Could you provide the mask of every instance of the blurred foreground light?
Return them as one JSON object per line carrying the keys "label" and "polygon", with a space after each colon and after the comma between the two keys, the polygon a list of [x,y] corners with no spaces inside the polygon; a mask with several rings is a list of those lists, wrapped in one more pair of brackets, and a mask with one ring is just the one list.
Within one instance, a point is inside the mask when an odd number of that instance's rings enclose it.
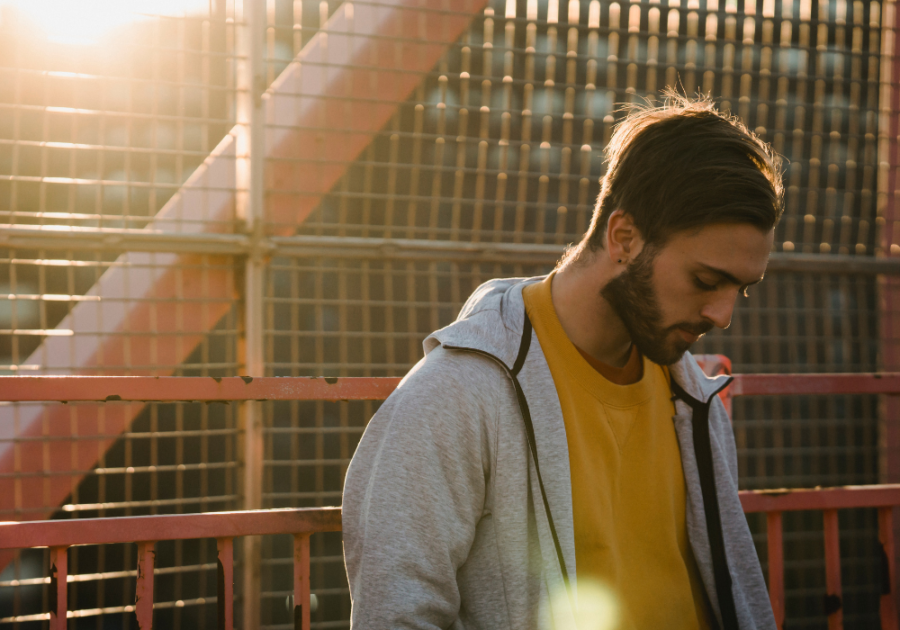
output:
{"label": "blurred foreground light", "polygon": [[158,16],[176,16],[208,10],[207,0],[0,0],[0,5],[10,6],[45,33],[48,40],[55,43],[78,45],[95,45],[101,43],[102,39],[117,28],[133,22]]}
{"label": "blurred foreground light", "polygon": [[[577,584],[577,610],[575,614],[575,626],[571,628],[566,627],[560,630],[614,630],[619,627],[619,606],[615,593],[608,587],[601,582],[580,578]],[[558,599],[566,600],[569,594],[561,590],[552,595],[553,603],[552,607],[569,605],[564,601],[554,601]]]}

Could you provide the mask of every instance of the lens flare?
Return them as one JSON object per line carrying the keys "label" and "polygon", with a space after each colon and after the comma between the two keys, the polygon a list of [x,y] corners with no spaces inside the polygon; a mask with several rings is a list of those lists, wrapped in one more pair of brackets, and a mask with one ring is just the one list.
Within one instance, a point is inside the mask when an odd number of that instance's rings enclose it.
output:
{"label": "lens flare", "polygon": [[[567,625],[562,626],[563,630],[614,630],[619,627],[620,620],[618,599],[614,591],[601,582],[583,579],[578,579],[577,590],[577,609],[574,616],[574,624],[571,628]],[[552,596],[552,607],[556,609],[569,606],[567,593],[562,589]]]}
{"label": "lens flare", "polygon": [[194,13],[207,8],[207,0],[0,0],[0,4],[12,7],[30,22],[36,25],[46,36],[49,42],[78,45],[94,45],[100,43],[104,37],[117,28],[152,16]]}

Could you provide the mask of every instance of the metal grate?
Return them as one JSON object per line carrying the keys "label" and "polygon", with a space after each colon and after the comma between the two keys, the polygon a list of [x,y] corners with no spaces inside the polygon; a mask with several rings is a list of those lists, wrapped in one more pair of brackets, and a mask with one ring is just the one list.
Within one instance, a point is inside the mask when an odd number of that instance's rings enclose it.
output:
{"label": "metal grate", "polygon": [[[898,272],[879,256],[894,253],[888,180],[895,3],[836,0],[438,1],[208,0],[122,26],[100,46],[49,42],[24,13],[0,2],[0,237],[0,372],[25,373],[236,375],[401,375],[422,356],[421,342],[428,333],[451,322],[472,290],[490,277],[544,274],[587,226],[603,172],[602,151],[624,102],[658,101],[665,85],[710,94],[786,156],[786,208],[767,280],[739,305],[731,330],[704,338],[696,351],[729,355],[736,372],[823,372],[892,369],[890,285],[880,274]],[[231,453],[223,458],[187,446],[194,430],[217,440],[209,423],[217,407],[123,405],[116,432],[131,427],[108,452],[73,438],[72,409],[96,422],[91,406],[0,407],[0,450],[21,455],[0,471],[0,479],[64,479],[63,490],[0,503],[4,518],[25,518],[25,513],[77,517],[87,510],[58,513],[59,505],[124,504],[139,483],[148,440],[164,444],[186,477],[155,471],[157,501],[196,495],[188,466],[220,464],[233,507],[279,507],[336,504],[348,460],[376,403],[248,403],[224,413]],[[734,410],[742,480],[746,488],[886,482],[900,449],[874,396],[739,399]],[[788,618],[796,627],[823,628],[820,525],[794,514],[785,520]],[[855,541],[872,539],[874,520],[851,512],[842,523],[847,627],[870,626],[875,558]],[[313,586],[320,586],[317,627],[345,627],[349,606],[338,535],[327,534],[313,544]],[[260,605],[246,614],[271,628],[286,627],[290,545],[275,538],[264,542]],[[166,438],[134,437],[153,414],[183,418]],[[130,571],[134,560],[112,552],[105,561],[84,559],[84,571]],[[41,454],[51,442],[72,449],[72,465]],[[213,510],[211,503],[175,503],[153,509]],[[1,574],[4,585],[25,575],[22,560]],[[85,609],[104,605],[93,592],[72,600]],[[171,628],[206,622],[174,611]]]}

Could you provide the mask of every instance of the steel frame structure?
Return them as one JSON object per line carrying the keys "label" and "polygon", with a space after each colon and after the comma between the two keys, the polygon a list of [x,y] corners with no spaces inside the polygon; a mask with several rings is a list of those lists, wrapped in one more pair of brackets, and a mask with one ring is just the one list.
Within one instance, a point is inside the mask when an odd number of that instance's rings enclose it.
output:
{"label": "steel frame structure", "polygon": [[[342,6],[268,88],[265,76],[265,0],[244,0],[237,23],[237,124],[145,229],[115,234],[93,229],[94,236],[102,235],[103,247],[141,234],[151,242],[156,234],[189,246],[168,253],[129,247],[88,293],[98,301],[79,302],[56,328],[63,335],[48,334],[43,344],[20,367],[40,367],[45,373],[66,374],[136,371],[130,365],[179,365],[236,302],[242,303],[243,337],[239,346],[244,372],[259,374],[263,369],[263,272],[266,258],[273,253],[266,239],[290,234],[300,224],[413,89],[487,0],[469,0],[447,13],[440,1],[395,0]],[[72,429],[64,420],[65,410],[0,408],[0,471],[25,475],[0,477],[0,508],[32,518],[46,516],[82,479],[80,473],[55,475],[43,480],[28,473],[55,471],[70,455],[64,439]],[[244,429],[244,506],[249,509],[261,507],[263,435],[261,415],[254,402],[244,402],[240,418]],[[124,431],[141,407],[135,406],[83,420],[80,431],[105,436]],[[210,270],[198,264],[202,256],[235,255],[216,247],[230,240],[239,242],[245,259],[242,288],[224,266]],[[94,444],[81,441],[72,471],[89,469],[113,441],[99,437]],[[180,299],[191,294],[204,296],[202,304],[183,302],[176,310],[159,312],[149,302]],[[312,146],[324,151],[322,168],[299,168],[295,158],[306,156]],[[259,566],[244,571],[246,593],[259,589]],[[217,234],[232,216],[243,223],[244,234]],[[49,456],[37,440],[19,439],[42,436],[47,425],[53,433]],[[398,69],[392,62],[399,38],[405,66]],[[348,112],[330,107],[335,98],[352,103]],[[78,333],[94,331],[98,321],[111,336]],[[437,12],[441,20],[421,20],[423,12]],[[250,537],[248,558],[259,558],[252,548],[258,541]],[[7,225],[1,232],[10,237],[20,228]],[[258,610],[245,609],[246,620],[258,618]],[[66,230],[63,239],[79,234],[79,230]],[[0,568],[11,558],[0,552]],[[263,189],[277,189],[265,197]]]}
{"label": "steel frame structure", "polygon": [[[50,334],[42,347],[19,368],[46,367],[49,374],[98,374],[101,362],[110,372],[167,374],[232,305],[239,303],[242,334],[240,358],[244,373],[259,375],[262,327],[260,262],[277,255],[306,260],[327,257],[348,259],[502,265],[553,264],[562,252],[559,235],[547,234],[547,243],[515,243],[288,234],[284,226],[299,223],[391,116],[427,66],[479,10],[484,1],[449,10],[439,2],[383,2],[378,7],[389,10],[371,19],[370,4],[357,4],[349,14],[343,6],[278,79],[260,63],[262,46],[272,46],[271,28],[262,39],[263,1],[254,0],[237,20],[237,125],[159,215],[143,230],[104,228],[58,230],[19,225],[0,226],[0,245],[60,252],[83,249],[123,254],[118,269],[111,269],[84,300],[107,299],[109,303],[83,302]],[[895,61],[900,45],[895,35],[898,19],[893,0],[882,3],[881,119],[878,124],[879,212],[883,258],[774,252],[769,271],[882,275],[884,371],[899,369],[893,356],[898,264],[894,235],[897,159],[898,71]],[[43,410],[24,406],[0,409],[0,430],[18,425],[27,429],[4,444],[13,446],[0,454],[0,494],[0,504],[29,518],[39,518],[29,507],[50,510],[41,496],[61,497],[77,486],[82,474],[65,476],[56,463],[63,461],[68,414],[49,404]],[[72,471],[90,470],[95,454],[113,443],[109,437],[126,428],[141,406],[108,405],[102,430],[97,419],[95,443],[80,437],[82,460],[71,465]],[[630,22],[635,8],[622,6],[608,32],[618,45],[607,60],[610,76],[636,75],[628,53],[639,39]],[[735,110],[748,107],[750,81],[757,81],[773,94],[759,103],[773,112],[786,110],[780,87],[765,73],[778,73],[774,65],[758,73],[735,59],[742,105],[733,93]],[[689,60],[669,67],[685,73],[702,64],[703,42],[688,31],[688,35],[670,38],[671,49]],[[241,423],[248,431],[241,457],[252,474],[260,443],[253,402],[242,403]],[[774,3],[760,2],[756,16],[756,37],[772,49],[780,45],[766,25],[773,23]],[[583,37],[574,26],[566,33],[563,17],[574,4],[556,3],[560,24],[553,27],[553,36],[569,37],[569,53],[553,61],[571,65],[581,54],[571,47],[572,36]],[[898,445],[897,410],[892,398],[886,399],[883,427],[892,449]],[[440,18],[443,30],[438,37],[409,16],[420,9]],[[259,477],[248,476],[242,492],[247,508],[258,505]],[[393,52],[386,49],[398,41],[409,48],[401,66],[389,63]],[[160,319],[151,302],[185,302]],[[857,25],[853,2],[844,8],[848,36]],[[48,455],[35,449],[45,425],[53,432],[47,442]],[[506,15],[534,27],[530,1],[527,15],[516,17],[515,2]],[[896,459],[888,448],[886,480],[896,480]],[[561,178],[574,189],[587,181],[574,171]],[[266,207],[272,220],[269,233],[260,229],[259,213]],[[779,377],[761,376],[772,394],[781,391]],[[534,56],[534,52],[512,46],[507,24],[507,50]],[[375,72],[377,92],[367,93],[371,84],[360,77]],[[76,348],[76,362],[56,361],[71,349]],[[573,155],[563,169],[577,162],[578,144],[570,138]],[[839,382],[823,379],[816,391],[823,393]],[[200,294],[206,303],[201,307],[183,298]],[[207,226],[196,220],[202,211],[213,213]],[[751,385],[751,376],[739,378],[732,389]],[[165,369],[138,358],[154,354]],[[204,272],[201,260],[225,262]],[[97,320],[110,327],[104,339],[97,332]],[[849,71],[842,76],[846,82],[866,81]],[[236,267],[244,274],[223,270],[232,263],[231,257],[239,257]],[[597,128],[608,134],[609,124],[597,118]],[[234,223],[241,233],[218,233]],[[13,481],[9,471],[25,471],[21,480]],[[262,153],[272,164],[268,172],[262,170]],[[236,397],[243,384],[229,381]],[[334,54],[345,50],[357,51],[341,59]],[[807,230],[801,218],[795,233]],[[519,143],[507,134],[501,142]],[[545,151],[534,142],[534,155]],[[271,193],[266,200],[261,197],[263,187]],[[854,42],[853,56],[863,50]],[[811,149],[824,165],[829,161]],[[426,38],[436,46],[422,46]],[[481,138],[478,151],[488,144]],[[831,187],[822,196],[834,195]],[[129,370],[131,365],[148,366]]]}

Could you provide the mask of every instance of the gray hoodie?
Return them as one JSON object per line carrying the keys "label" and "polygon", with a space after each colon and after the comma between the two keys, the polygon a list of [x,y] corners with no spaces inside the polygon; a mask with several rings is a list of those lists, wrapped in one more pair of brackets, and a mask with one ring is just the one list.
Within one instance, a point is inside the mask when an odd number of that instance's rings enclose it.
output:
{"label": "gray hoodie", "polygon": [[[492,280],[475,290],[455,322],[425,339],[425,357],[408,374],[371,420],[348,469],[343,496],[344,549],[352,602],[351,627],[359,630],[422,629],[486,630],[575,627],[573,611],[578,605],[569,456],[561,407],[546,360],[535,335],[517,377],[532,417],[542,480],[570,581],[570,590],[564,597],[563,578],[514,386],[507,369],[514,365],[522,338],[524,315],[522,288],[537,279]],[[709,424],[718,503],[735,607],[741,630],[776,628],[760,565],[738,496],[736,447],[730,421],[717,396],[709,406]],[[686,516],[689,539],[718,625],[722,626],[693,439],[691,407],[679,400],[673,418],[681,452],[686,488]],[[688,353],[670,368],[672,378],[692,397],[706,403],[724,383],[707,377]]]}

